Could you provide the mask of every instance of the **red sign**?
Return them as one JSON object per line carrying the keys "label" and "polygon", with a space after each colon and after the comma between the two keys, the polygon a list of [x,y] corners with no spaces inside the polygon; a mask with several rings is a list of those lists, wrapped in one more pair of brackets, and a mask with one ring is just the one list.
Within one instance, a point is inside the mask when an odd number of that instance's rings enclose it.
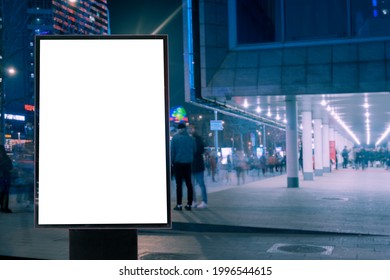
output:
{"label": "red sign", "polygon": [[336,152],[335,141],[329,141],[330,154],[330,158],[334,164],[336,161]]}
{"label": "red sign", "polygon": [[34,111],[35,110],[35,106],[33,105],[25,104],[24,107],[26,111]]}

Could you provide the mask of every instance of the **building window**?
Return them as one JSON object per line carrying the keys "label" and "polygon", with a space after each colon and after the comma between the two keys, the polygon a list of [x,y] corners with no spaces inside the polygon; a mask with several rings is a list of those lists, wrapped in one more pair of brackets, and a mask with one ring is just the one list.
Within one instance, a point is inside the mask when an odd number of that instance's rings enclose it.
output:
{"label": "building window", "polygon": [[236,0],[237,22],[237,40],[238,44],[247,44],[260,43],[275,42],[276,38],[276,26],[278,25],[276,22],[276,12],[275,10],[277,1],[273,0]]}
{"label": "building window", "polygon": [[285,41],[295,41],[319,39],[340,38],[348,36],[347,23],[347,2],[338,0],[318,0],[314,1],[310,0],[284,0],[285,6]]}
{"label": "building window", "polygon": [[351,1],[351,23],[352,35],[357,37],[390,35],[390,0],[363,0],[361,1]]}
{"label": "building window", "polygon": [[390,0],[270,0],[231,0],[235,9],[236,17],[236,39],[238,45],[271,43],[276,42],[289,42],[352,38],[363,37],[373,37],[390,35]]}

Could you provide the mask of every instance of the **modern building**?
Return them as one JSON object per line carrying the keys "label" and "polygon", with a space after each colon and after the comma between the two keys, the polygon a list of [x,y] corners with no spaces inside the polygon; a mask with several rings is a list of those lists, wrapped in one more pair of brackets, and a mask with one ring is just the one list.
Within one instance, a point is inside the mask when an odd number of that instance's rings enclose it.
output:
{"label": "modern building", "polygon": [[[389,141],[390,124],[388,104],[390,100],[390,60],[390,1],[361,0],[183,0],[185,72],[186,97],[187,101],[225,113],[248,119],[258,123],[276,126],[286,129],[288,187],[298,187],[298,138],[302,143],[305,180],[312,180],[326,172],[330,172],[330,161],[334,159],[336,150],[340,152],[344,146],[352,147],[364,144],[370,147],[379,146]],[[314,163],[311,157],[314,145]]]}
{"label": "modern building", "polygon": [[56,34],[110,34],[109,15],[107,7],[107,0],[78,1],[76,0],[56,0],[52,1],[54,16],[54,30]]}
{"label": "modern building", "polygon": [[[110,34],[109,14],[106,0],[91,0],[87,1],[77,0],[0,0],[1,33],[2,81],[2,90],[4,98],[2,103],[6,118],[5,125],[5,134],[8,139],[33,139],[34,83],[34,36],[53,34],[61,35],[66,34]],[[12,74],[7,72],[12,66]]]}

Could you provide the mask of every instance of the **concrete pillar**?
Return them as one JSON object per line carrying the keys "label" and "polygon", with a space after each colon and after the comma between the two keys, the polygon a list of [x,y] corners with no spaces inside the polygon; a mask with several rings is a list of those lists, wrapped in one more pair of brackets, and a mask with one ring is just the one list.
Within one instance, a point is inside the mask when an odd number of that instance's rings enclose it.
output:
{"label": "concrete pillar", "polygon": [[329,139],[329,120],[327,114],[324,114],[322,120],[323,120],[322,129],[322,140],[323,168],[323,172],[326,173],[330,173],[331,170],[330,165],[330,158]]}
{"label": "concrete pillar", "polygon": [[323,174],[323,165],[322,154],[323,156],[322,147],[322,121],[319,117],[318,119],[314,119],[314,157],[315,159],[314,166],[315,164],[314,173],[317,176],[322,176]]}
{"label": "concrete pillar", "polygon": [[315,159],[314,163],[315,167],[314,170],[314,174],[317,176],[322,176],[323,174],[323,170],[322,149],[322,121],[321,106],[320,108],[319,105],[314,107],[313,117],[314,121],[314,159]]}
{"label": "concrete pillar", "polygon": [[313,166],[312,143],[312,120],[311,103],[309,97],[304,98],[302,105],[302,125],[303,129],[302,134],[302,146],[303,168],[303,179],[309,181],[314,179]]}
{"label": "concrete pillar", "polygon": [[298,139],[297,116],[297,103],[294,95],[286,98],[286,115],[287,119],[286,130],[286,148],[287,154],[286,158],[287,162],[286,166],[287,172],[287,188],[299,188],[298,169]]}

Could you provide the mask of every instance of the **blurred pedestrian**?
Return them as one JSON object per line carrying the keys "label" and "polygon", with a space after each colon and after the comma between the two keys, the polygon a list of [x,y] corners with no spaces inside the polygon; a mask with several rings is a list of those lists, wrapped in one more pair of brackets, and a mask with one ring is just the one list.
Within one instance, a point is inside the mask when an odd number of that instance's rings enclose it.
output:
{"label": "blurred pedestrian", "polygon": [[345,146],[341,153],[343,160],[342,168],[345,168],[343,169],[347,168],[349,160],[349,152],[350,152],[347,148],[347,146]]}
{"label": "blurred pedestrian", "polygon": [[262,155],[260,158],[260,168],[262,171],[263,176],[265,176],[266,171],[267,167],[267,164],[268,160],[264,151]]}
{"label": "blurred pedestrian", "polygon": [[303,173],[303,148],[301,145],[299,153],[299,161],[298,159],[299,165],[299,170],[302,170]]}
{"label": "blurred pedestrian", "polygon": [[0,203],[1,205],[0,212],[7,213],[12,213],[11,209],[9,209],[9,196],[11,181],[11,170],[13,169],[13,165],[11,160],[10,158],[6,153],[5,149],[3,145],[0,145]]}
{"label": "blurred pedestrian", "polygon": [[186,126],[183,122],[178,125],[178,133],[173,136],[171,143],[171,157],[172,163],[174,167],[175,172],[176,188],[176,194],[177,204],[174,208],[174,210],[182,210],[182,184],[184,179],[187,189],[187,204],[184,208],[187,210],[191,210],[193,198],[193,187],[191,179],[191,167],[196,149],[196,144],[194,138],[189,135]]}
{"label": "blurred pedestrian", "polygon": [[229,154],[227,157],[226,175],[226,183],[229,184],[231,183],[231,175],[233,168],[232,159],[231,161],[231,157]]}
{"label": "blurred pedestrian", "polygon": [[246,160],[245,155],[242,150],[238,150],[238,151],[234,153],[233,158],[233,164],[235,171],[236,169],[237,185],[240,185],[240,179],[244,185],[245,183],[245,178],[246,164]]}
{"label": "blurred pedestrian", "polygon": [[196,151],[194,155],[194,159],[192,165],[192,172],[194,180],[193,189],[194,202],[196,203],[196,193],[195,188],[198,183],[201,190],[201,195],[202,199],[201,203],[193,205],[193,207],[200,208],[206,208],[208,203],[207,192],[204,180],[204,173],[205,169],[204,158],[204,146],[205,148],[204,142],[201,136],[197,134],[196,129],[194,125],[190,125],[190,132],[191,136],[195,139],[196,147]]}
{"label": "blurred pedestrian", "polygon": [[274,170],[278,163],[278,161],[277,157],[273,154],[268,158],[268,164],[270,171],[270,173],[274,173]]}
{"label": "blurred pedestrian", "polygon": [[209,162],[211,173],[213,183],[214,182],[216,182],[216,176],[215,178],[217,171],[217,167],[218,157],[216,152],[211,150],[209,158]]}

